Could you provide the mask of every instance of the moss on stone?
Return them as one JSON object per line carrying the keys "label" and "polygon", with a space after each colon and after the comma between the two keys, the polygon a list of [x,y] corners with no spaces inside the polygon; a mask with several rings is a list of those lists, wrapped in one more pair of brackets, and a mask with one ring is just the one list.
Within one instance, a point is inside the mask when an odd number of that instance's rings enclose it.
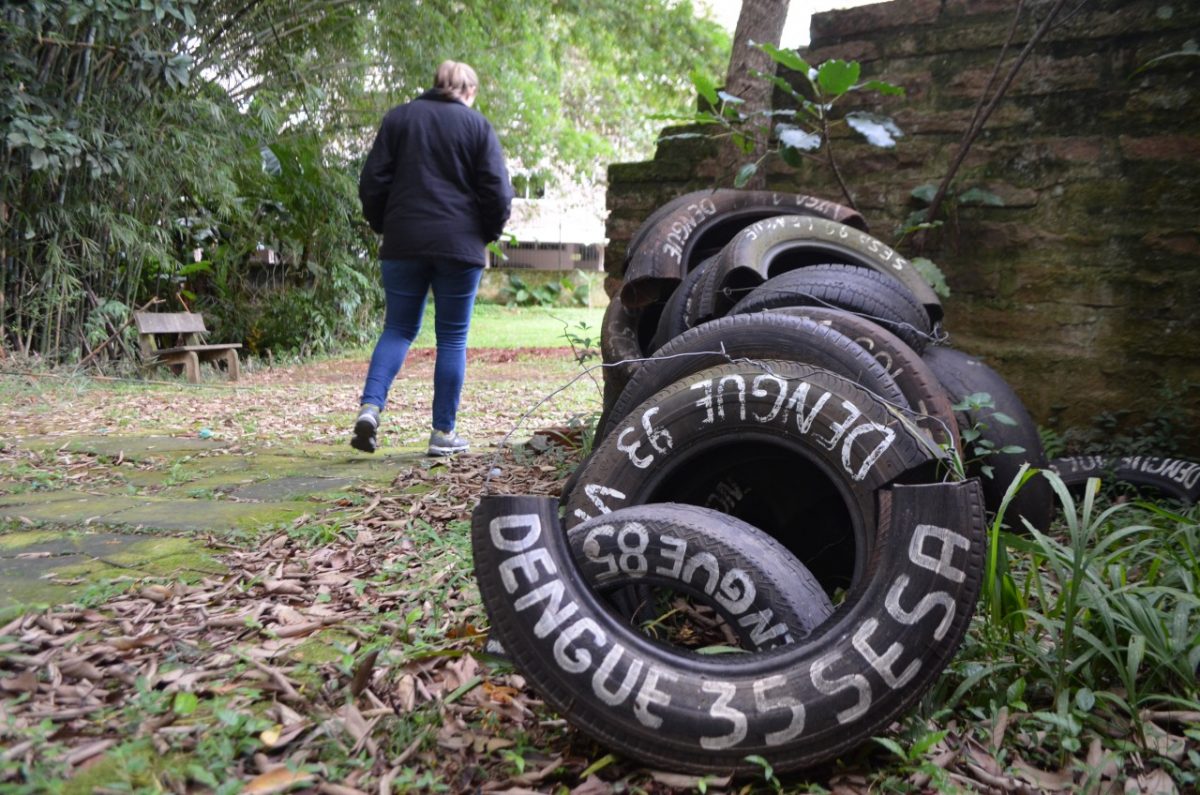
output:
{"label": "moss on stone", "polygon": [[50,530],[20,531],[5,532],[0,529],[0,554],[13,553],[40,543],[46,543],[58,541],[62,538],[62,533]]}

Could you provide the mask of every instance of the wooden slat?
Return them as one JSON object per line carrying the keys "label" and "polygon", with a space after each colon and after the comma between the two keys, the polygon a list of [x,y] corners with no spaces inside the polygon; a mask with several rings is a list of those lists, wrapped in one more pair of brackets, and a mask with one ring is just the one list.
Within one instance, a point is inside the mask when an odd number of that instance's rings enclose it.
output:
{"label": "wooden slat", "polygon": [[201,314],[182,312],[178,313],[136,312],[135,317],[139,333],[144,334],[199,333],[208,333]]}
{"label": "wooden slat", "polygon": [[154,351],[154,355],[161,356],[173,353],[192,351],[200,353],[208,351],[239,349],[243,346],[239,343],[232,343],[228,344],[218,344],[196,345],[178,346]]}

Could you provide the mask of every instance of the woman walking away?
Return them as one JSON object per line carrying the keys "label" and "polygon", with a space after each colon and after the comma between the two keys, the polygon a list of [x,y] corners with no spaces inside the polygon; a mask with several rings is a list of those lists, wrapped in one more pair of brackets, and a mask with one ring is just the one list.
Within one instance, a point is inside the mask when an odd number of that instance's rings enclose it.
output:
{"label": "woman walking away", "polygon": [[510,214],[512,190],[500,145],[491,124],[473,108],[479,81],[470,65],[447,60],[437,68],[434,87],[413,100],[390,110],[384,117],[360,176],[359,191],[365,217],[374,231],[383,235],[380,256],[386,307],[384,327],[372,355],[351,440],[353,448],[372,453],[377,447],[377,430],[391,385],[420,329],[427,293],[432,289],[435,305],[436,356],[429,456],[449,455],[466,450],[470,444],[454,431],[466,364],[466,342],[473,306],[485,262],[485,244],[498,239]]}

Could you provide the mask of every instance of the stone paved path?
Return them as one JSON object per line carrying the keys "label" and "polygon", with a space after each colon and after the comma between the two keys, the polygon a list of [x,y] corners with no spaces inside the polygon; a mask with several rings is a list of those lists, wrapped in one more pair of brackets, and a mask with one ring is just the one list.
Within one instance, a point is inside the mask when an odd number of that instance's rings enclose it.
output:
{"label": "stone paved path", "polygon": [[21,605],[62,603],[120,578],[156,576],[171,577],[221,572],[211,540],[243,537],[269,527],[289,524],[302,516],[330,509],[353,486],[364,483],[387,486],[399,471],[423,457],[424,449],[390,448],[386,454],[370,456],[326,445],[290,448],[255,449],[191,437],[106,435],[90,437],[30,436],[9,440],[16,448],[51,453],[62,450],[89,455],[92,462],[78,486],[66,477],[50,479],[37,489],[0,479],[0,523],[18,529],[0,534],[0,615]]}

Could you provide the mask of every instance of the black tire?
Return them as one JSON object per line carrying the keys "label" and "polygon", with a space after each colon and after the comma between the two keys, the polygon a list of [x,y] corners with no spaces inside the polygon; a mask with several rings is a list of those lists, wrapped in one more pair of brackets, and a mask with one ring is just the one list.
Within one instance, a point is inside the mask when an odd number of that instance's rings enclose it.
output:
{"label": "black tire", "polygon": [[859,598],[843,603],[810,641],[760,653],[707,656],[681,653],[641,636],[605,609],[576,570],[552,498],[484,496],[472,519],[472,540],[476,575],[493,634],[506,646],[516,665],[549,705],[598,742],[655,768],[714,774],[762,772],[749,756],[761,756],[780,772],[830,761],[882,731],[915,703],[953,657],[969,624],[980,589],[984,564],[984,519],[977,482],[894,487],[881,490],[881,521],[872,532],[883,539]]}
{"label": "black tire", "polygon": [[743,649],[760,651],[804,640],[833,613],[833,606],[813,574],[775,540],[751,525],[711,509],[682,504],[660,503],[623,509],[575,526],[567,535],[576,564],[595,592],[605,597],[633,585],[656,586],[687,595],[712,608],[738,636]]}
{"label": "black tire", "polygon": [[693,312],[693,305],[709,271],[715,262],[715,258],[710,257],[688,272],[676,287],[667,301],[659,318],[656,332],[648,350],[652,352],[691,327],[689,319]]}
{"label": "black tire", "polygon": [[928,326],[937,325],[944,315],[940,300],[932,288],[910,262],[881,241],[858,229],[823,218],[792,216],[778,216],[761,220],[743,229],[722,249],[713,279],[715,288],[702,297],[701,311],[711,314],[716,309],[703,302],[727,300],[747,281],[756,278],[761,282],[795,269],[829,263],[838,263],[866,268],[891,277],[902,283],[926,312]]}
{"label": "black tire", "polygon": [[614,402],[630,379],[642,365],[639,360],[645,356],[638,339],[638,315],[625,309],[618,295],[613,295],[604,313],[601,326],[601,356],[603,364],[603,405],[605,409]]}
{"label": "black tire", "polygon": [[1122,456],[1078,455],[1050,459],[1048,467],[1058,474],[1066,485],[1073,488],[1083,486],[1089,478],[1099,478],[1104,486],[1115,482],[1126,484],[1192,505],[1200,501],[1200,463],[1176,458],[1156,456]]}
{"label": "black tire", "polygon": [[876,524],[876,491],[892,482],[921,482],[933,478],[941,459],[910,424],[900,420],[877,398],[843,377],[811,365],[770,360],[716,366],[685,374],[635,407],[624,422],[595,447],[566,501],[564,521],[568,527],[625,506],[661,502],[679,502],[714,508],[760,528],[778,540],[817,576],[828,593],[862,583],[874,539],[868,530]]}
{"label": "black tire", "polygon": [[702,282],[697,288],[695,300],[691,302],[688,320],[689,328],[727,315],[740,299],[765,281],[764,277],[756,271],[748,269],[738,269],[731,272],[721,268],[721,256],[717,255],[715,263],[708,268]]}
{"label": "black tire", "polygon": [[928,434],[933,442],[961,452],[958,426],[951,403],[937,377],[919,355],[892,333],[870,320],[846,311],[821,307],[784,307],[770,312],[805,318],[823,325],[827,325],[849,338],[876,358],[895,382],[912,410],[912,419]]}
{"label": "black tire", "polygon": [[853,265],[825,264],[806,267],[786,272],[767,280],[740,300],[730,312],[735,315],[752,313],[789,306],[822,306],[846,310],[866,317],[891,331],[919,354],[932,338],[928,315],[923,307],[900,281],[883,273]]}
{"label": "black tire", "polygon": [[645,220],[630,242],[622,271],[624,280],[620,295],[626,307],[633,309],[665,301],[675,286],[694,265],[718,251],[742,229],[760,219],[785,214],[810,215],[826,218],[865,230],[866,222],[858,212],[839,204],[805,195],[722,189],[689,193],[661,206]]}
{"label": "black tire", "polygon": [[[950,347],[936,346],[926,350],[922,357],[930,367],[954,404],[960,404],[967,398],[980,392],[990,395],[993,406],[957,412],[960,431],[975,429],[998,450],[1011,446],[1023,448],[1021,453],[994,453],[981,460],[972,460],[971,444],[963,444],[968,463],[966,469],[968,476],[980,476],[986,507],[992,514],[998,511],[1004,495],[1023,463],[1038,469],[1047,469],[1048,463],[1037,427],[1021,400],[1001,375],[976,358]],[[1015,530],[1023,529],[1022,518],[1043,533],[1048,529],[1055,514],[1053,490],[1045,477],[1034,477],[1028,480],[1007,508],[1006,521]],[[1017,423],[1010,425],[996,418],[998,411]],[[992,468],[991,477],[985,475],[984,466]]]}
{"label": "black tire", "polygon": [[597,423],[596,443],[606,438],[634,407],[673,382],[706,368],[736,359],[777,359],[810,364],[831,371],[904,410],[910,408],[901,391],[879,362],[846,336],[827,326],[777,313],[759,313],[752,315],[723,318],[692,329],[668,342],[643,366]]}

